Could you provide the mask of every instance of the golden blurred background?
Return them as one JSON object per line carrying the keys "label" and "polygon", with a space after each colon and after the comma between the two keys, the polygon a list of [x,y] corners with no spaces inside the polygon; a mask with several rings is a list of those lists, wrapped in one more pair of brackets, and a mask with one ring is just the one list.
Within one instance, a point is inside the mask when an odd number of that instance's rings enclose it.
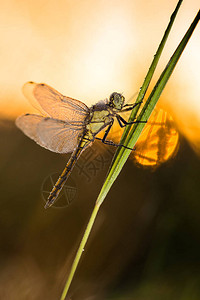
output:
{"label": "golden blurred background", "polygon": [[[0,119],[1,143],[0,158],[1,206],[0,299],[58,299],[81,237],[112,158],[113,150],[96,143],[84,153],[72,175],[72,182],[66,192],[73,201],[64,207],[44,210],[42,196],[48,187],[44,187],[50,175],[61,171],[69,157],[55,154],[39,147],[22,134],[14,125],[15,118],[20,114],[34,111],[20,90],[26,81],[45,82],[65,95],[81,100],[89,106],[101,99],[107,98],[114,91],[121,92],[128,100],[139,90],[171,15],[176,5],[176,1],[101,0],[21,1],[0,1],[0,32],[1,36],[0,57]],[[199,264],[200,242],[199,201],[200,197],[199,180],[200,163],[199,159],[200,147],[200,54],[200,26],[198,25],[160,99],[160,105],[172,115],[180,135],[180,148],[176,157],[153,172],[147,169],[138,168],[129,160],[103,205],[70,290],[71,299],[178,299],[200,299],[200,275]],[[155,75],[154,84],[199,9],[199,0],[185,0],[181,7]]]}

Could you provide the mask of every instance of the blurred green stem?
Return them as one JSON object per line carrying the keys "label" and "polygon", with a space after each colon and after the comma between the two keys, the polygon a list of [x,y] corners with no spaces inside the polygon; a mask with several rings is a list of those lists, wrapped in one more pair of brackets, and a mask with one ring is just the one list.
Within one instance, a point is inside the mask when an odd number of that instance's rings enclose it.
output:
{"label": "blurred green stem", "polygon": [[[116,179],[120,172],[130,153],[130,150],[121,147],[115,156],[108,174],[99,195],[94,208],[83,237],[75,257],[69,276],[67,280],[60,300],[64,300],[66,296],[72,281],[75,272],[88,238],[92,228],[97,215],[99,209],[112,185]],[[148,120],[148,119],[156,104],[161,94],[178,61],[198,22],[200,17],[200,10],[188,30],[171,58],[152,91],[143,108],[140,114],[137,118],[137,120]],[[133,126],[131,131],[127,137],[124,144],[129,147],[133,148],[135,144],[145,125],[144,123],[138,123]],[[170,20],[170,24],[168,25],[168,29],[171,30],[171,24],[174,20],[175,16],[182,1],[179,1],[175,10]],[[154,70],[154,65],[152,71],[150,75],[148,80],[151,80]],[[152,61],[157,65],[157,59]],[[160,56],[160,52],[157,51],[156,55]],[[163,39],[161,43],[163,43],[167,40]],[[148,86],[148,82],[144,83]]]}
{"label": "blurred green stem", "polygon": [[84,234],[77,252],[73,263],[71,269],[70,273],[63,291],[61,296],[60,300],[64,300],[69,288],[78,264],[80,259],[89,235],[93,226],[95,220],[99,209],[101,205],[95,204],[95,206],[92,212],[91,216]]}

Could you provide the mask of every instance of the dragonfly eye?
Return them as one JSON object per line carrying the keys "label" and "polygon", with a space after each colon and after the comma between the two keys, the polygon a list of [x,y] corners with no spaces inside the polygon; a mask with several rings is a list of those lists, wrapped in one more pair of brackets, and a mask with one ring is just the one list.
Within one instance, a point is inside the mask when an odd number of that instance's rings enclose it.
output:
{"label": "dragonfly eye", "polygon": [[122,94],[115,92],[111,94],[110,97],[109,102],[109,106],[114,108],[118,110],[121,110],[124,105],[125,99],[125,98]]}

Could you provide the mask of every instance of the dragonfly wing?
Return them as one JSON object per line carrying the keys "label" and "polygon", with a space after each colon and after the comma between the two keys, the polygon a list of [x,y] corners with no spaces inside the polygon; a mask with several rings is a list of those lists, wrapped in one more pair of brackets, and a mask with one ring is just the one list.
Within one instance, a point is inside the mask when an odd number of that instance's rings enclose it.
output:
{"label": "dragonfly wing", "polygon": [[60,93],[51,87],[45,84],[39,84],[32,82],[27,82],[23,87],[23,93],[29,100],[33,106],[45,115],[47,115],[53,118],[69,122],[73,121],[78,124],[83,121],[89,112],[89,108],[83,103],[75,99],[64,96]]}
{"label": "dragonfly wing", "polygon": [[41,146],[45,148],[54,152],[61,153],[65,153],[72,152],[76,148],[78,141],[79,135],[83,132],[83,127],[75,124],[70,124],[70,125],[63,121],[37,115],[31,114],[28,114],[17,117],[16,124],[26,135],[32,139]]}

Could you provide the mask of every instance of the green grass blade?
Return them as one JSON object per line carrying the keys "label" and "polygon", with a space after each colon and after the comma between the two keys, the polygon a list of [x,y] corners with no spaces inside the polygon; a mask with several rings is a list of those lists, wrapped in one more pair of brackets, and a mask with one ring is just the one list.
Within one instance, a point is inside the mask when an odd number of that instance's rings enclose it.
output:
{"label": "green grass blade", "polygon": [[[197,15],[183,38],[170,60],[161,75],[149,97],[146,102],[137,120],[148,120],[164,88],[176,65],[181,55],[193,32],[199,20],[200,16],[200,10]],[[100,204],[103,202],[107,194],[120,172],[128,157],[130,153],[130,150],[121,147],[120,151],[119,151],[117,156],[115,156],[108,174],[104,184],[97,199],[97,203]],[[144,123],[136,123],[133,127],[128,137],[124,144],[124,145],[130,147],[128,148],[133,148],[139,137],[145,125]]]}
{"label": "green grass blade", "polygon": [[82,254],[84,250],[84,248],[91,230],[93,226],[93,224],[96,218],[96,216],[100,207],[101,206],[95,205],[95,208],[94,208],[89,221],[86,229],[82,239],[80,245],[78,249],[73,263],[71,268],[70,273],[67,280],[61,296],[60,299],[60,300],[64,300],[66,296],[70,286],[75,272],[80,259]]}
{"label": "green grass blade", "polygon": [[[66,296],[75,272],[86,243],[95,220],[99,209],[107,194],[120,172],[130,153],[130,150],[122,148],[118,152],[117,156],[115,156],[109,172],[107,177],[96,202],[95,206],[79,247],[67,280],[60,300],[64,300]],[[147,120],[154,108],[168,80],[174,69],[176,64],[196,26],[199,20],[200,16],[200,12],[199,11],[196,17],[185,35],[183,39],[174,53],[165,69],[161,75],[152,92],[146,102],[139,116],[138,115],[138,120]],[[132,148],[135,144],[145,125],[144,123],[138,123],[133,126],[130,133],[125,141],[125,145]],[[145,93],[148,86],[154,71],[153,68],[145,79],[146,81],[145,83],[146,87],[144,89]],[[182,1],[179,1],[177,6],[181,4]]]}
{"label": "green grass blade", "polygon": [[[170,18],[170,20],[165,32],[154,57],[146,76],[136,100],[136,103],[140,102],[143,100],[147,90],[152,78],[157,65],[164,47],[165,45],[170,32],[179,9],[181,5],[183,0],[179,0],[175,9]],[[125,141],[131,128],[131,126],[126,126],[121,139],[120,144],[125,144]],[[129,121],[133,121],[135,118],[140,107],[140,105],[139,105],[135,107],[130,116]],[[116,155],[118,155],[120,148],[116,151]]]}

